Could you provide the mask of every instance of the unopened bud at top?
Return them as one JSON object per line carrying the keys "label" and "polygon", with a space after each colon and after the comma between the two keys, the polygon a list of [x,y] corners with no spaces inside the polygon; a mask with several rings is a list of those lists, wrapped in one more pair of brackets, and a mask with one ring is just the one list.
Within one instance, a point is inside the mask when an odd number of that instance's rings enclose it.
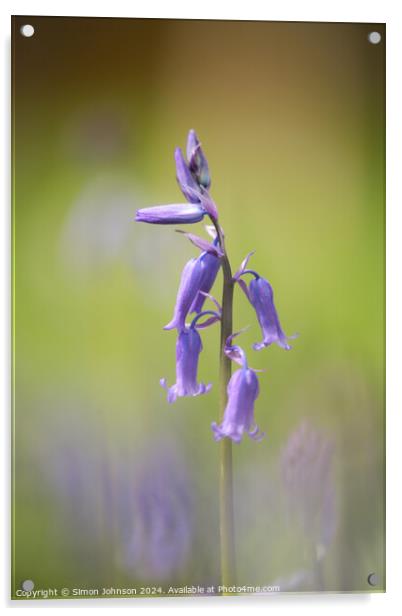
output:
{"label": "unopened bud at top", "polygon": [[199,194],[200,190],[199,185],[191,172],[183,156],[181,149],[178,146],[175,150],[176,175],[177,181],[181,190],[186,198],[191,203],[200,203],[200,198]]}
{"label": "unopened bud at top", "polygon": [[188,133],[187,148],[187,158],[190,171],[197,183],[207,189],[209,189],[211,183],[208,164],[207,160],[204,154],[200,143],[196,133],[192,128]]}

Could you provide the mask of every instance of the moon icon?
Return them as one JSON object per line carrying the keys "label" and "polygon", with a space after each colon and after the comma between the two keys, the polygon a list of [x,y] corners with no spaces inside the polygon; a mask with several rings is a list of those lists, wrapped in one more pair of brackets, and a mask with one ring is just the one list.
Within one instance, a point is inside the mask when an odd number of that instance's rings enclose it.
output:
{"label": "moon icon", "polygon": [[373,572],[369,574],[367,580],[370,586],[376,586],[378,581],[377,578],[376,574]]}

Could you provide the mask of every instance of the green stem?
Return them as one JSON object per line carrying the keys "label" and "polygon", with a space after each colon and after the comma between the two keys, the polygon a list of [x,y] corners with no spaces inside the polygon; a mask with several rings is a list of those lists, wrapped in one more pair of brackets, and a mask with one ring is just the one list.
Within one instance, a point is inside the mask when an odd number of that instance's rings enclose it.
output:
{"label": "green stem", "polygon": [[[236,576],[235,557],[234,513],[233,500],[233,477],[232,454],[232,440],[226,437],[220,442],[220,537],[221,559],[221,585],[227,587],[235,585]],[[213,222],[218,234],[220,245],[224,253],[222,259],[223,279],[222,310],[220,344],[220,417],[222,422],[227,402],[227,386],[231,376],[231,361],[226,355],[224,351],[226,339],[233,333],[233,295],[234,285],[230,263],[226,254],[223,234],[218,224]]]}

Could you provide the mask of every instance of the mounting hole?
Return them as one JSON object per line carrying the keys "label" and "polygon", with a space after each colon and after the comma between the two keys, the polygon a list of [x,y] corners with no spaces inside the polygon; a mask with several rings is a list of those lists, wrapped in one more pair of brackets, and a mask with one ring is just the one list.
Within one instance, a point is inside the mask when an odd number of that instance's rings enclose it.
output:
{"label": "mounting hole", "polygon": [[375,45],[380,43],[381,39],[381,35],[379,32],[375,31],[371,32],[370,32],[368,36],[368,39],[370,43]]}
{"label": "mounting hole", "polygon": [[34,588],[34,582],[31,580],[25,580],[22,584],[22,588],[24,591],[31,592]]}
{"label": "mounting hole", "polygon": [[35,31],[34,27],[33,26],[29,24],[24,24],[26,25],[21,26],[20,31],[23,37],[28,37],[28,38],[33,36]]}

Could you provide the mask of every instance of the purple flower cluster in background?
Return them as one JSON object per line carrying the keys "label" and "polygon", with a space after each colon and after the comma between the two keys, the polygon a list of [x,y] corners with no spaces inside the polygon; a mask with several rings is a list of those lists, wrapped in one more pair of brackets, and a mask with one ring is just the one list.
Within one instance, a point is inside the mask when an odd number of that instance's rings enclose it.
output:
{"label": "purple flower cluster in background", "polygon": [[196,513],[194,499],[194,476],[188,467],[179,439],[164,432],[163,437],[152,431],[154,448],[133,446],[131,440],[126,444],[120,442],[118,451],[110,446],[110,434],[95,423],[85,423],[85,412],[75,413],[72,407],[69,412],[56,416],[43,427],[50,431],[49,448],[41,453],[41,472],[44,484],[54,494],[55,518],[59,527],[67,531],[69,549],[77,564],[88,561],[92,573],[96,567],[101,573],[106,560],[136,579],[164,581],[184,572],[192,553],[196,532]]}
{"label": "purple flower cluster in background", "polygon": [[292,518],[297,517],[304,536],[313,546],[317,560],[321,560],[332,542],[337,526],[336,496],[333,465],[334,443],[323,433],[304,420],[290,436],[281,454],[281,474],[289,513]]}
{"label": "purple flower cluster in background", "polygon": [[[211,386],[197,383],[198,362],[202,346],[199,330],[221,320],[222,314],[220,306],[210,293],[223,262],[227,257],[223,243],[223,233],[218,221],[218,210],[209,192],[211,182],[208,163],[195,131],[190,129],[187,137],[187,161],[179,147],[175,149],[176,178],[187,203],[160,205],[141,209],[136,212],[136,221],[154,224],[191,224],[199,222],[208,216],[213,226],[207,229],[213,238],[212,242],[190,233],[183,234],[202,251],[197,258],[192,258],[183,269],[177,295],[173,318],[163,329],[177,329],[176,358],[176,383],[168,389],[166,379],[161,379],[160,383],[167,391],[167,397],[169,404],[183,396],[195,396],[209,392]],[[259,385],[256,371],[249,368],[244,350],[237,346],[232,346],[233,334],[227,339],[224,353],[242,367],[232,375],[227,387],[228,400],[222,423],[218,426],[214,421],[212,428],[216,441],[226,437],[239,444],[245,431],[252,438],[258,440],[263,437],[254,421],[254,404],[259,392]],[[272,286],[254,270],[246,269],[252,252],[248,254],[231,281],[238,284],[253,307],[262,331],[263,340],[252,345],[255,350],[260,350],[274,343],[287,350],[291,348],[281,327],[274,303]],[[208,297],[214,304],[214,310],[204,310],[204,303]],[[248,286],[243,278],[248,275],[253,276]],[[185,323],[190,314],[196,314],[189,324]]]}
{"label": "purple flower cluster in background", "polygon": [[126,500],[119,501],[120,509],[119,524],[123,549],[120,553],[120,564],[129,572],[134,572],[143,578],[167,579],[184,567],[189,558],[194,537],[194,514],[193,490],[183,458],[179,455],[176,442],[176,451],[162,443],[151,453],[145,454],[143,465],[137,470],[135,483],[127,481],[126,485],[129,489]]}

